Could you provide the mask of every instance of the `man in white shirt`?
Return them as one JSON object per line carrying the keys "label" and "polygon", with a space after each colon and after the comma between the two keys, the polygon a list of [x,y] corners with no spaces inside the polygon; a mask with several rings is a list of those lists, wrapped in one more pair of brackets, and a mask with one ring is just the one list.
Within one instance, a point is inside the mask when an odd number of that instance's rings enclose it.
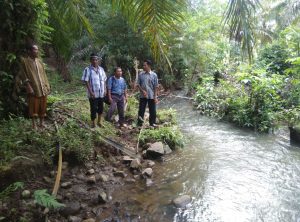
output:
{"label": "man in white shirt", "polygon": [[97,123],[101,128],[102,124],[102,120],[103,108],[104,97],[106,93],[106,78],[107,78],[104,70],[99,64],[101,61],[97,55],[93,53],[92,55],[91,53],[90,59],[91,65],[85,68],[83,72],[82,81],[84,81],[86,85],[88,97],[89,98],[91,115],[92,126],[93,128],[97,125],[95,123],[96,115],[97,113],[98,115],[98,119]]}

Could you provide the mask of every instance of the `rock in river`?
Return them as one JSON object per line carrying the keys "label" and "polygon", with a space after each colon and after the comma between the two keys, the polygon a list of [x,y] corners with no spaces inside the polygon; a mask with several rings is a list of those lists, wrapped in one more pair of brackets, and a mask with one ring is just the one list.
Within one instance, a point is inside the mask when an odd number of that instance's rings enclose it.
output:
{"label": "rock in river", "polygon": [[147,150],[147,157],[153,158],[157,158],[163,156],[165,152],[163,143],[161,142],[156,142],[152,144],[151,145]]}
{"label": "rock in river", "polygon": [[152,177],[153,173],[153,170],[150,168],[145,168],[147,169],[143,170],[142,175],[146,177]]}
{"label": "rock in river", "polygon": [[132,161],[130,165],[131,170],[132,169],[139,170],[141,168],[141,164],[139,159],[138,158],[133,160]]}
{"label": "rock in river", "polygon": [[165,144],[164,149],[165,154],[169,154],[172,153],[172,149],[167,145],[166,146]]}
{"label": "rock in river", "polygon": [[185,207],[185,206],[191,202],[191,197],[188,195],[183,195],[181,196],[180,196],[174,199],[173,202],[176,207],[181,208]]}

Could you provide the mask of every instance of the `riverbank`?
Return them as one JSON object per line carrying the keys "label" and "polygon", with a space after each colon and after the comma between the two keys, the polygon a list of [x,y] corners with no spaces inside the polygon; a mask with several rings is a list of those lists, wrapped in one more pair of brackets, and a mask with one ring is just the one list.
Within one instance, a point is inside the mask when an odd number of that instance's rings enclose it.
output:
{"label": "riverbank", "polygon": [[[162,156],[183,145],[183,137],[176,125],[175,112],[171,109],[158,111],[158,119],[159,127],[155,129],[150,128],[146,125],[141,132],[135,125],[138,104],[134,93],[131,93],[126,114],[126,128],[119,128],[116,123],[104,122],[104,127],[92,129],[88,126],[89,120],[89,107],[84,88],[77,74],[72,83],[64,83],[56,73],[49,73],[52,89],[52,93],[48,100],[48,115],[45,129],[36,131],[31,130],[30,120],[20,117],[13,117],[9,120],[1,122],[1,137],[4,141],[1,145],[1,168],[0,172],[1,190],[0,214],[2,221],[44,221],[47,216],[49,221],[81,221],[87,219],[105,220],[114,216],[117,208],[122,212],[122,207],[112,199],[113,193],[125,184],[132,184],[133,190],[136,183],[143,183],[145,187],[152,185],[152,167],[156,164],[151,160]],[[66,206],[51,210],[48,214],[44,214],[44,207],[37,204],[37,197],[34,192],[46,189],[48,194],[52,192],[56,174],[58,154],[57,149],[58,142],[63,150],[63,169],[61,185],[56,200]],[[119,144],[134,152],[139,138],[139,154],[137,159],[126,156],[120,151],[105,143],[102,136],[108,137]],[[16,182],[20,182],[24,185],[15,191],[4,192],[4,188]],[[51,202],[45,198],[44,203]],[[56,132],[55,123],[59,127]]]}

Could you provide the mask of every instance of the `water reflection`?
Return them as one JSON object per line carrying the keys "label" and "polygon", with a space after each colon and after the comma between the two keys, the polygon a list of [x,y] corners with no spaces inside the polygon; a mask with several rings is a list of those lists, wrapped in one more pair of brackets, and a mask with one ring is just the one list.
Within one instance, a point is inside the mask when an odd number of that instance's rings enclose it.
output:
{"label": "water reflection", "polygon": [[[257,135],[251,131],[237,128],[227,123],[223,123],[206,117],[200,116],[192,110],[190,104],[181,100],[180,105],[177,109],[180,126],[186,136],[190,138],[186,148],[167,158],[165,162],[158,164],[154,170],[154,187],[147,188],[141,183],[137,189],[130,193],[131,212],[141,215],[141,221],[217,221],[263,221],[267,222],[300,221],[300,154],[297,148],[290,145],[285,134],[280,131],[280,135]],[[187,209],[176,209],[170,204],[171,200],[179,194],[188,194],[194,198],[191,204]],[[169,100],[171,105],[177,102]]]}

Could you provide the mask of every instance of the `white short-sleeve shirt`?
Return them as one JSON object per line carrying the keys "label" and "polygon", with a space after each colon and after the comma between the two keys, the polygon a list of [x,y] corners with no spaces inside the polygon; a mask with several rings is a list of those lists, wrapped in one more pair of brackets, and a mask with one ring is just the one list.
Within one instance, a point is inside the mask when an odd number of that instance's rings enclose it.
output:
{"label": "white short-sleeve shirt", "polygon": [[[83,72],[82,81],[84,81],[89,82],[91,89],[95,96],[95,98],[103,98],[105,94],[105,86],[107,77],[103,68],[99,66],[96,68],[90,65],[91,66],[86,67]],[[88,90],[87,91],[88,97],[91,98],[91,96]]]}

